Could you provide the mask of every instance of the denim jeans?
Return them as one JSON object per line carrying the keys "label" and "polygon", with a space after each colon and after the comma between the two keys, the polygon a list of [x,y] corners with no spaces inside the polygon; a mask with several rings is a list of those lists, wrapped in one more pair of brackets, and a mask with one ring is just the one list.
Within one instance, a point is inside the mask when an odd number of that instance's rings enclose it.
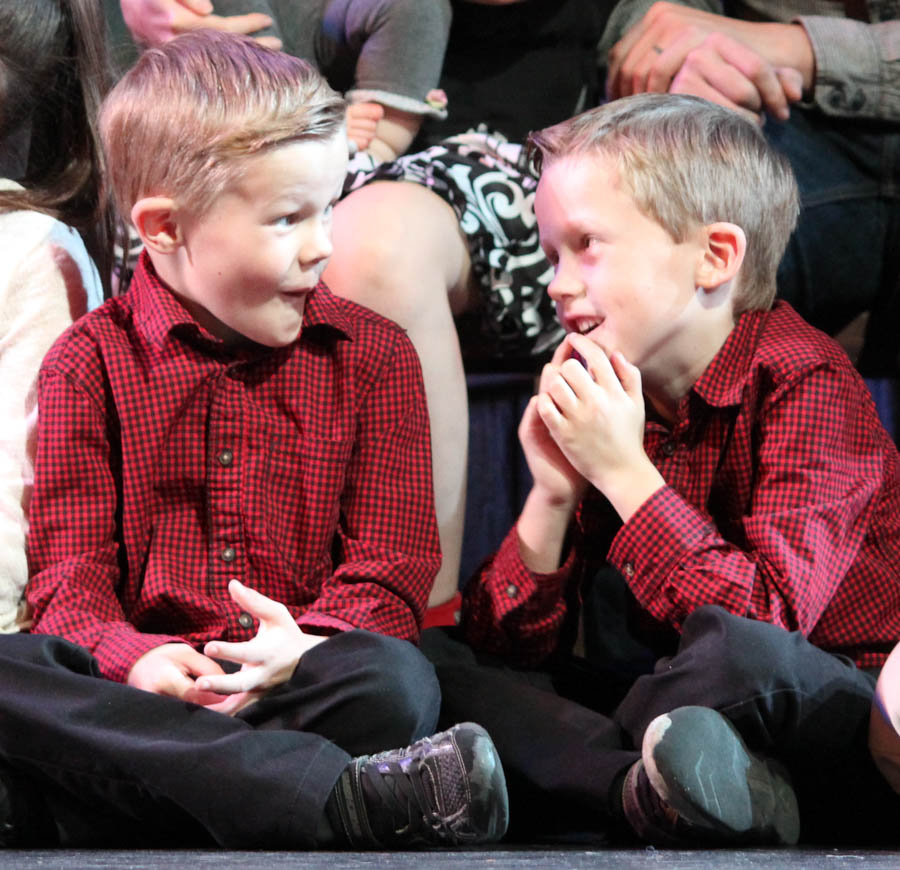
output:
{"label": "denim jeans", "polygon": [[768,120],[765,131],[770,142],[789,158],[796,175],[801,195],[801,216],[779,270],[779,292],[811,323],[829,333],[835,333],[862,311],[871,311],[865,346],[858,366],[868,376],[898,376],[898,330],[900,323],[900,130],[896,124],[875,121],[861,122],[830,118],[813,111],[794,109],[790,121],[784,124]]}

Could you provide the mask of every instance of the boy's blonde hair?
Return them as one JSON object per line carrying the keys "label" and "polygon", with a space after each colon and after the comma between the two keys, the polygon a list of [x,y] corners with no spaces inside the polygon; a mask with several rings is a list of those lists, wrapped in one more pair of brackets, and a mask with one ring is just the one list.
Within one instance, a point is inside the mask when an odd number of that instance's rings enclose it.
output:
{"label": "boy's blonde hair", "polygon": [[297,141],[326,141],[343,130],[346,104],[308,62],[263,47],[249,38],[208,29],[179,36],[158,48],[146,50],[103,102],[99,123],[106,160],[107,180],[122,216],[128,219],[134,204],[144,196],[168,196],[202,215],[226,186],[241,173],[241,159],[271,147]]}
{"label": "boy's blonde hair", "polygon": [[747,310],[770,308],[776,293],[776,271],[800,212],[796,181],[788,161],[770,146],[758,127],[735,112],[694,96],[645,94],[612,102],[530,135],[528,147],[538,169],[572,155],[595,154],[611,159],[618,170],[622,185],[641,211],[658,222],[678,242],[684,241],[691,229],[720,221],[734,223],[742,228],[748,240],[734,301],[735,315]]}

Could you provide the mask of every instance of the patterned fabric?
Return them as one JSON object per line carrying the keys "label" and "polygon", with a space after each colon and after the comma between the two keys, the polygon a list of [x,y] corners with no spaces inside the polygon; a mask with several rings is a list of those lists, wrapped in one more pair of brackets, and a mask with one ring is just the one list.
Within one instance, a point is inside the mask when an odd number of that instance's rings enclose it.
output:
{"label": "patterned fabric", "polygon": [[623,526],[596,490],[580,506],[568,562],[552,575],[534,575],[521,564],[515,528],[490,563],[466,588],[462,617],[465,631],[472,644],[528,663],[540,661],[556,648],[566,611],[567,587],[594,573],[605,559],[621,573],[643,614],[677,630],[694,608],[715,603],[731,612],[798,631],[824,650],[849,656],[861,666],[881,665],[900,635],[900,455],[880,423],[870,395],[842,350],[832,341],[806,324],[785,302],[770,311],[744,314],[720,351],[683,401],[672,428],[650,419],[645,428],[645,450],[667,481]]}
{"label": "patterned fabric", "polygon": [[475,135],[447,139],[444,143],[376,167],[348,173],[344,194],[377,180],[401,180],[417,183],[434,191],[454,209],[468,245],[473,273],[482,288],[482,302],[477,314],[478,339],[463,337],[464,349],[484,359],[526,359],[548,354],[564,336],[552,302],[545,290],[554,273],[540,247],[533,203],[537,180],[522,163],[520,146],[508,145],[497,136]]}
{"label": "patterned fabric", "polygon": [[41,371],[39,437],[29,553],[32,574],[28,592],[37,632],[58,634],[93,651],[105,676],[123,682],[136,659],[153,647],[181,638],[198,647],[208,640],[248,641],[259,627],[229,599],[226,584],[233,577],[287,606],[303,629],[320,635],[359,627],[415,641],[440,558],[434,514],[427,415],[417,357],[401,329],[369,311],[332,295],[321,283],[307,300],[301,337],[286,348],[229,350],[202,329],[156,278],[144,254],[129,291],[77,322],[52,348]]}

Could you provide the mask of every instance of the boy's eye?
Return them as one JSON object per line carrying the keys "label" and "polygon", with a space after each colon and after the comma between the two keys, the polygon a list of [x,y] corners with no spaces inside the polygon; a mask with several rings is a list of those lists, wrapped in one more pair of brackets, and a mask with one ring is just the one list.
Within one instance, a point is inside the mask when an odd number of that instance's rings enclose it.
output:
{"label": "boy's eye", "polygon": [[297,215],[293,213],[291,214],[284,215],[275,219],[274,226],[285,227],[294,225],[297,221]]}

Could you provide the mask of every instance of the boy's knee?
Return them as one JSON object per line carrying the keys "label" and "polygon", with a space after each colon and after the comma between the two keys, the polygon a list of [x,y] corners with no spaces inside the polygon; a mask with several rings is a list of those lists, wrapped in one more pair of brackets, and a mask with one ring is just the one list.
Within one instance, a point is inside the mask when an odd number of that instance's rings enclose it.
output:
{"label": "boy's knee", "polygon": [[382,716],[390,722],[389,728],[396,735],[392,743],[401,745],[432,733],[436,727],[440,703],[440,690],[433,666],[412,643],[391,637],[361,631],[361,640],[366,649],[360,652],[365,658],[362,698],[369,715],[377,717]]}

